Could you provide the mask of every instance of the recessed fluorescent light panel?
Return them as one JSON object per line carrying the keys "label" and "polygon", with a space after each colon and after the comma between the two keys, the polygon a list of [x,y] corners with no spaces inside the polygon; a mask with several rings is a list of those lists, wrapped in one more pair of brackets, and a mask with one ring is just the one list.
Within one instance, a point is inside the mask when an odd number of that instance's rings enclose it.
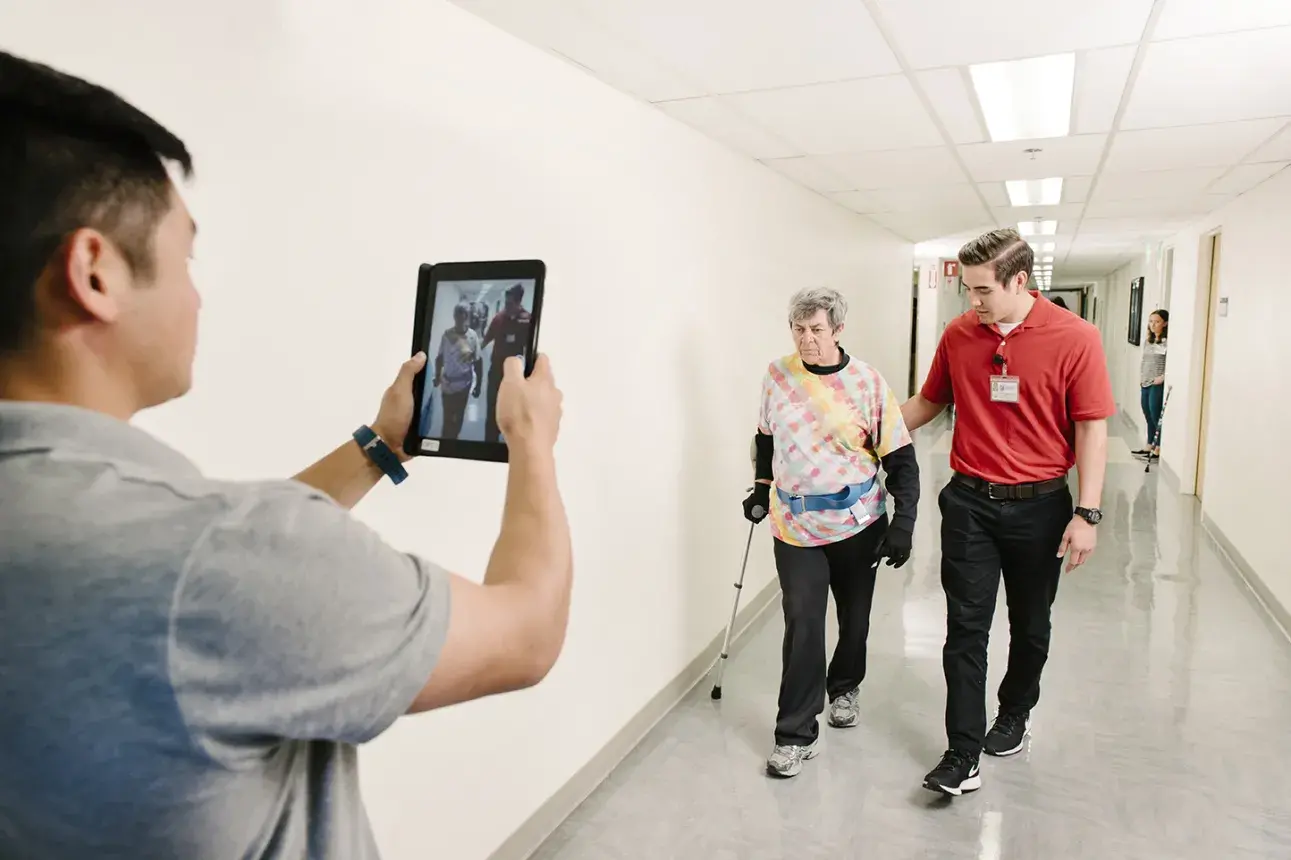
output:
{"label": "recessed fluorescent light panel", "polygon": [[1034,221],[1019,222],[1018,228],[1021,235],[1025,236],[1044,235],[1049,236],[1056,235],[1058,224],[1057,220],[1038,220]]}
{"label": "recessed fluorescent light panel", "polygon": [[1054,262],[1054,256],[1044,256],[1041,261],[1043,263],[1050,263]]}
{"label": "recessed fluorescent light panel", "polygon": [[1058,205],[1061,201],[1063,182],[1063,177],[1052,178],[1032,181],[1024,180],[1006,181],[1006,187],[1011,203],[1014,207]]}
{"label": "recessed fluorescent light panel", "polygon": [[970,74],[993,142],[1066,137],[1070,132],[1076,58],[1074,52],[1024,60],[989,63],[970,66]]}

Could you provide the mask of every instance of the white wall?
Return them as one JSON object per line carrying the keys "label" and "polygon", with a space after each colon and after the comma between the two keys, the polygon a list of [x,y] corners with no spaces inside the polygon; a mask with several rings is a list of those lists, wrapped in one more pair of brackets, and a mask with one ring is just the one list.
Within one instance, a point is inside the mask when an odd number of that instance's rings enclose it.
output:
{"label": "white wall", "polygon": [[[848,292],[854,311],[847,345],[903,388],[909,358],[911,246],[536,49],[524,45],[441,0],[137,2],[129,6],[48,0],[0,6],[0,45],[115,87],[189,140],[198,161],[198,185],[188,195],[201,228],[198,266],[205,303],[196,393],[141,420],[217,476],[290,475],[373,417],[383,389],[409,350],[416,270],[421,261],[541,256],[551,270],[542,338],[567,397],[559,469],[575,532],[577,575],[568,648],[547,682],[534,690],[404,721],[364,752],[365,792],[387,858],[483,858],[490,853],[724,627],[746,528],[738,507],[752,474],[748,456],[761,374],[770,359],[791,349],[784,312],[791,291],[805,285],[834,285]],[[478,578],[496,532],[505,471],[492,465],[429,461],[416,464],[410,483],[378,489],[359,511],[394,542]],[[756,593],[773,575],[767,533],[760,529],[744,594]],[[766,707],[759,732],[770,743],[774,707]]]}
{"label": "white wall", "polygon": [[[1171,332],[1166,378],[1172,393],[1163,428],[1162,456],[1188,494],[1196,489],[1201,367],[1207,295],[1207,249],[1210,233],[1222,229],[1220,276],[1221,294],[1230,298],[1229,316],[1217,319],[1203,504],[1203,508],[1283,606],[1291,610],[1291,572],[1285,564],[1285,547],[1279,539],[1284,517],[1286,488],[1291,481],[1291,449],[1283,443],[1281,429],[1291,425],[1291,383],[1284,369],[1291,366],[1291,339],[1285,336],[1282,309],[1287,299],[1281,276],[1283,249],[1291,232],[1291,170],[1284,170],[1270,180],[1199,221],[1163,244],[1175,250],[1169,303]],[[1114,298],[1106,330],[1109,342],[1125,342],[1128,296]],[[1156,273],[1160,255],[1155,255],[1147,280],[1145,316],[1162,294]],[[1129,273],[1122,269],[1111,281],[1126,290]],[[1116,375],[1124,380],[1125,354]]]}

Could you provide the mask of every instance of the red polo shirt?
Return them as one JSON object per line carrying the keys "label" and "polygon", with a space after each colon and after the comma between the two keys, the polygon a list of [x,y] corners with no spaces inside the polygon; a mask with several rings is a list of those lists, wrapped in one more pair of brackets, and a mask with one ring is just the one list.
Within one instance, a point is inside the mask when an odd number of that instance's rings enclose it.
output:
{"label": "red polo shirt", "polygon": [[[971,310],[952,321],[942,336],[921,394],[935,404],[956,404],[950,467],[958,472],[1002,484],[1030,483],[1065,476],[1075,464],[1075,422],[1105,419],[1115,414],[1116,409],[1099,330],[1078,316],[1033,293],[1037,300],[1023,322],[1004,336],[995,325],[985,326]],[[993,402],[991,398],[991,376],[1004,373],[994,357],[1003,356],[1008,377],[1018,377],[1018,403]]]}

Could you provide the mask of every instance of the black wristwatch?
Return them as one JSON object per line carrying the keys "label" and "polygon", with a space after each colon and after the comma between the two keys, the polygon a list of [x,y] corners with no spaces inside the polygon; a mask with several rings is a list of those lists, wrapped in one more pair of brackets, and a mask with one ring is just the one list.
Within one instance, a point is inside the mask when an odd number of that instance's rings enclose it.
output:
{"label": "black wristwatch", "polygon": [[1076,507],[1074,510],[1075,515],[1080,517],[1090,524],[1095,526],[1099,524],[1103,518],[1103,514],[1101,510],[1097,508]]}

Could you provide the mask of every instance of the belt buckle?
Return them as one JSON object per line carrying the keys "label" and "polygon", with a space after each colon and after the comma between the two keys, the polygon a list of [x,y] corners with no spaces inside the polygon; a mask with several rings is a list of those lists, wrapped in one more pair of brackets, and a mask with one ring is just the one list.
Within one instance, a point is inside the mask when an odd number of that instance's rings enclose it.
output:
{"label": "belt buckle", "polygon": [[[1008,499],[1007,492],[1007,485],[995,483],[987,483],[987,492],[988,498],[992,500],[1002,501]],[[1001,489],[1001,495],[996,494],[997,488]]]}
{"label": "belt buckle", "polygon": [[805,507],[804,496],[797,494],[791,494],[789,497],[789,507],[791,512],[795,514],[800,514],[805,512]]}

